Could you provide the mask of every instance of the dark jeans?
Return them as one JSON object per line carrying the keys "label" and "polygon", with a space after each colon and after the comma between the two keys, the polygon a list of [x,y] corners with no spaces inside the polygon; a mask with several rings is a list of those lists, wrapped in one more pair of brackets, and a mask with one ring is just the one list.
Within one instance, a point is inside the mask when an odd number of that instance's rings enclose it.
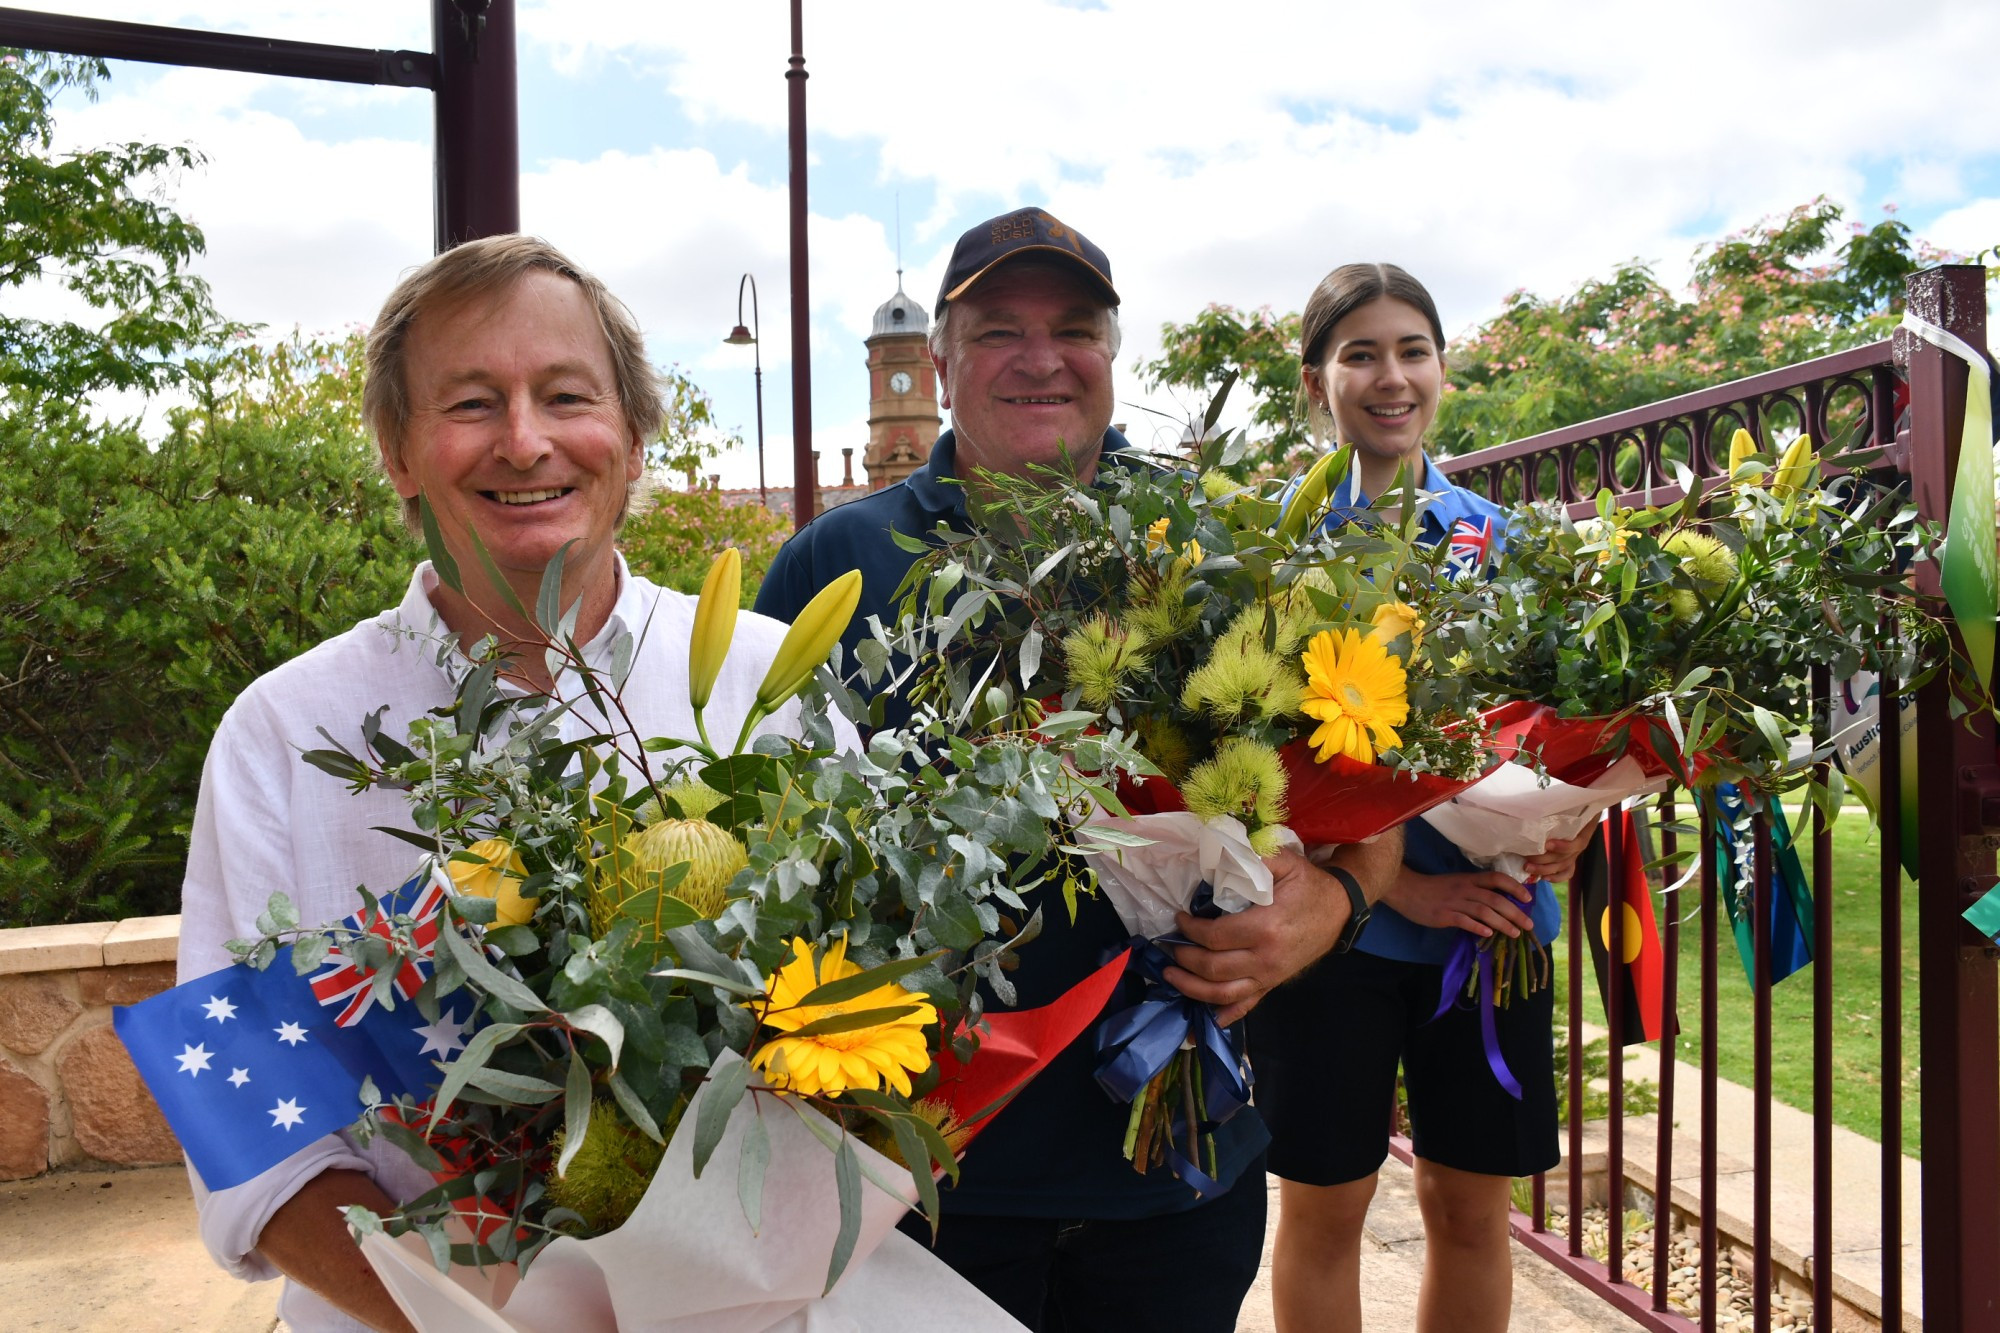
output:
{"label": "dark jeans", "polygon": [[[1220,1198],[1177,1213],[1134,1219],[1052,1219],[952,1214],[945,1217],[935,1247],[936,1255],[1029,1329],[1045,1333],[1231,1333],[1260,1263],[1266,1212],[1265,1176],[1261,1158]],[[903,1219],[902,1228],[922,1243],[930,1243],[929,1224],[913,1212]]]}

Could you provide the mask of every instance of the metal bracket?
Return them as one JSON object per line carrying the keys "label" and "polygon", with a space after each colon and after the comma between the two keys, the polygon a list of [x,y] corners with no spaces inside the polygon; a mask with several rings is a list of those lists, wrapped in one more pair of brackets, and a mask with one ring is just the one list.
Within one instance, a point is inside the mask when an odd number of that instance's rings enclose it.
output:
{"label": "metal bracket", "polygon": [[1982,831],[2000,829],[2000,765],[1969,765],[1959,768],[1959,784],[1961,824]]}

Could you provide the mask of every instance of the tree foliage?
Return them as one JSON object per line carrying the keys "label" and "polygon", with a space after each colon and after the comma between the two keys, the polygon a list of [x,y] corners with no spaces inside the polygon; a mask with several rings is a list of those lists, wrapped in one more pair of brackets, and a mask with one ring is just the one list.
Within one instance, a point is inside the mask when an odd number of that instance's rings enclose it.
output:
{"label": "tree foliage", "polygon": [[[182,376],[178,352],[225,333],[204,282],[187,271],[187,263],[204,249],[202,232],[154,196],[157,187],[205,160],[193,148],[131,142],[66,153],[54,152],[53,102],[65,89],[91,96],[108,71],[101,61],[0,49],[0,293],[15,293],[0,310],[0,397],[11,399],[72,398],[105,388],[152,389]],[[25,294],[102,313],[103,317],[39,318],[17,312]]]}
{"label": "tree foliage", "polygon": [[792,529],[787,519],[757,503],[730,505],[718,490],[704,486],[685,491],[662,486],[654,492],[650,506],[630,518],[620,536],[620,546],[633,570],[662,585],[690,594],[698,593],[716,554],[733,545],[743,554],[741,606],[751,606],[768,566]]}
{"label": "tree foliage", "polygon": [[35,924],[175,911],[194,799],[209,738],[231,699],[257,675],[398,600],[416,554],[358,416],[360,334],[335,344],[293,340],[270,350],[251,346],[188,367],[196,405],[171,412],[166,437],[150,443],[131,424],[102,426],[68,404],[0,413],[0,513],[0,668],[0,904],[9,904],[1,924]]}
{"label": "tree foliage", "polygon": [[[1521,290],[1509,295],[1500,313],[1447,348],[1448,385],[1431,438],[1436,453],[1447,456],[1505,442],[1880,339],[1900,317],[1904,279],[1922,266],[1950,258],[1919,240],[1893,215],[1870,226],[1846,222],[1841,207],[1822,198],[1697,249],[1689,289],[1677,293],[1662,285],[1648,264],[1635,259],[1561,297],[1546,298]],[[1255,397],[1251,426],[1266,465],[1281,465],[1308,440],[1297,399],[1299,317],[1213,306],[1185,324],[1162,326],[1163,355],[1140,368],[1149,386],[1212,392],[1231,369],[1238,369]]]}
{"label": "tree foliage", "polygon": [[1297,401],[1301,379],[1298,355],[1302,333],[1299,314],[1275,315],[1268,306],[1248,312],[1213,303],[1187,324],[1162,326],[1162,356],[1137,367],[1148,389],[1181,388],[1206,396],[1218,393],[1230,375],[1239,372],[1245,388],[1254,396],[1249,431],[1261,440],[1260,449],[1271,461],[1282,460],[1312,443]]}
{"label": "tree foliage", "polygon": [[677,365],[671,365],[660,371],[667,412],[660,434],[648,454],[651,464],[668,472],[688,476],[691,486],[702,464],[741,443],[740,438],[718,427],[711,398]]}

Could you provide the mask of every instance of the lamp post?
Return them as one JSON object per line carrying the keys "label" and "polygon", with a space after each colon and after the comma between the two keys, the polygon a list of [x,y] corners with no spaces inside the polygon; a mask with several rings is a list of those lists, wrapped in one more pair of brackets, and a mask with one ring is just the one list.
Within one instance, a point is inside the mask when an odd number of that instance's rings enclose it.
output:
{"label": "lamp post", "polygon": [[792,0],[790,9],[792,54],[787,69],[791,288],[794,481],[794,528],[802,528],[815,514],[817,481],[811,438],[812,434],[807,232],[807,184],[805,70],[802,31],[802,0]]}
{"label": "lamp post", "polygon": [[[731,345],[752,345],[755,371],[757,426],[757,451],[760,503],[768,509],[764,462],[764,432],[761,381],[761,352],[756,287],[753,276],[747,273],[739,281],[738,323],[723,341]],[[746,284],[750,295],[751,322],[748,328],[743,323],[743,298]]]}

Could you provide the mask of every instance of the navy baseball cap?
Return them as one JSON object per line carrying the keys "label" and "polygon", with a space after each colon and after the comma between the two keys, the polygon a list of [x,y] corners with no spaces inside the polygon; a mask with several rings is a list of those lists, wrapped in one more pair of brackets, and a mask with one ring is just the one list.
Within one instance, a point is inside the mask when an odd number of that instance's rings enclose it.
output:
{"label": "navy baseball cap", "polygon": [[933,314],[942,317],[947,305],[961,297],[998,264],[1024,254],[1052,254],[1073,262],[1101,287],[1109,304],[1115,309],[1121,302],[1111,280],[1110,265],[1103,251],[1081,234],[1043,210],[1029,206],[978,224],[964,233],[954,247]]}

